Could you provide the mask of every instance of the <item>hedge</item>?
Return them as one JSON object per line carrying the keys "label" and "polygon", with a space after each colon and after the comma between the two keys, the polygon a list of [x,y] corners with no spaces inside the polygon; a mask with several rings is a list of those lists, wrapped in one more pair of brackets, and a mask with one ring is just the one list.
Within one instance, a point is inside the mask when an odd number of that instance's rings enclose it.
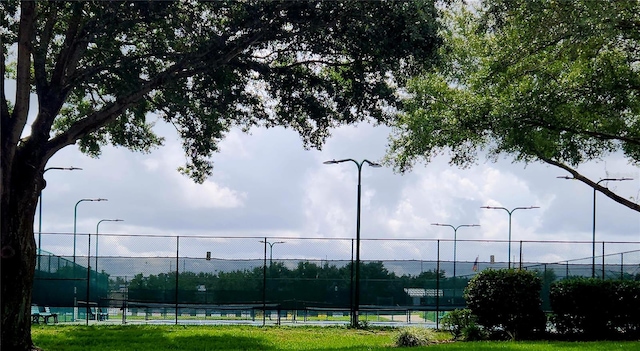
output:
{"label": "hedge", "polygon": [[599,339],[619,336],[636,337],[640,336],[640,281],[623,281],[603,280],[591,278],[573,278],[552,283],[550,291],[550,300],[553,311],[552,320],[558,333],[565,335],[579,336],[590,339]]}
{"label": "hedge", "polygon": [[508,269],[494,270],[489,269],[481,272],[472,279],[465,290],[465,297],[468,307],[477,318],[477,322],[492,332],[504,331],[512,338],[528,338],[537,332],[543,332],[546,328],[546,319],[541,307],[540,293],[542,284],[540,279],[535,272]]}

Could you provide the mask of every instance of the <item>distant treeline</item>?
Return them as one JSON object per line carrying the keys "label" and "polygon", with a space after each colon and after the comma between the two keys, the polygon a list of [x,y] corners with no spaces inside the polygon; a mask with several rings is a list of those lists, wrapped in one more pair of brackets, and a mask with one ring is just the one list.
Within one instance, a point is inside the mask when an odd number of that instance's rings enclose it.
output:
{"label": "distant treeline", "polygon": [[[352,291],[351,280],[352,271],[351,263],[340,267],[328,264],[320,265],[308,262],[299,262],[296,268],[291,269],[281,262],[274,262],[266,267],[266,275],[264,267],[226,272],[204,273],[180,272],[176,283],[176,272],[145,276],[138,274],[128,282],[128,300],[135,301],[161,303],[176,303],[176,285],[178,289],[177,299],[179,303],[226,304],[260,303],[264,302],[279,304],[288,308],[301,308],[305,306],[348,308]],[[405,275],[399,276],[387,269],[381,261],[360,263],[361,305],[380,305],[389,306],[414,304],[415,300],[406,293],[405,288],[442,289],[453,290],[453,278],[445,278],[445,271],[425,271],[417,275]],[[467,280],[458,278],[455,285],[460,288],[456,295],[461,296]],[[419,303],[429,303],[428,296]],[[114,280],[112,284],[121,284],[122,282]]]}

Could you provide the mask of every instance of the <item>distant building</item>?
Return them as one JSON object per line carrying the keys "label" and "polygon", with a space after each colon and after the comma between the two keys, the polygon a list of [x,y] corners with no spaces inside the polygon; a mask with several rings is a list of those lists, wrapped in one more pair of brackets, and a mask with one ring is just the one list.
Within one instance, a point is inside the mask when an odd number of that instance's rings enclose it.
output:
{"label": "distant building", "polygon": [[418,306],[426,304],[435,304],[435,297],[443,297],[443,290],[439,289],[438,290],[434,289],[416,288],[404,288],[404,292],[412,299],[412,306]]}

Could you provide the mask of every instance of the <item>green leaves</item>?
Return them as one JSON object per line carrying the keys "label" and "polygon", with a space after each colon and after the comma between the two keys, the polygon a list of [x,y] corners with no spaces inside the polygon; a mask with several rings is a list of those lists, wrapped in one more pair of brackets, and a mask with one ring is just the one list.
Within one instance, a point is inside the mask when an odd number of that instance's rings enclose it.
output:
{"label": "green leaves", "polygon": [[511,154],[516,160],[528,162],[546,158],[573,165],[600,158],[611,152],[622,151],[632,163],[640,163],[640,98],[638,91],[640,76],[638,38],[640,34],[640,5],[633,1],[620,1],[606,7],[591,1],[562,2],[550,1],[517,2],[496,0],[483,2],[483,7],[474,12],[466,8],[450,9],[445,18],[443,34],[445,39],[442,64],[435,73],[418,77],[409,86],[410,97],[405,106],[406,114],[396,123],[389,158],[400,171],[406,170],[418,159],[428,160],[432,155],[449,150],[453,164],[465,166],[476,161],[476,151],[486,149],[490,155]]}
{"label": "green leaves", "polygon": [[565,335],[577,336],[581,338],[592,339],[608,338],[625,335],[631,338],[636,337],[640,334],[640,281],[616,281],[587,278],[573,278],[556,282],[551,285],[550,296],[551,304],[554,313],[552,318],[558,332]]}
{"label": "green leaves", "polygon": [[519,338],[529,336],[534,332],[545,331],[545,317],[541,309],[540,291],[542,282],[535,272],[501,269],[503,270],[485,270],[472,278],[465,290],[465,298],[469,309],[473,315],[477,316],[477,322],[489,330],[493,331],[502,330],[514,338]]}
{"label": "green leaves", "polygon": [[[391,111],[400,107],[396,92],[409,76],[430,67],[437,60],[437,48],[441,44],[433,1],[394,2],[256,1],[215,1],[211,2],[118,2],[36,3],[33,18],[34,35],[26,39],[32,49],[34,79],[21,78],[17,86],[28,86],[37,92],[40,101],[35,134],[54,137],[44,141],[48,157],[60,149],[77,141],[82,151],[97,157],[102,146],[111,143],[144,152],[163,142],[152,133],[151,113],[176,126],[188,159],[182,170],[198,181],[203,181],[212,169],[210,157],[225,134],[234,126],[247,130],[254,126],[284,126],[298,131],[307,146],[320,147],[332,127],[371,118],[384,123],[391,119]],[[20,24],[18,9],[10,5],[3,5],[12,30]],[[8,46],[18,40],[16,35],[2,32]]]}

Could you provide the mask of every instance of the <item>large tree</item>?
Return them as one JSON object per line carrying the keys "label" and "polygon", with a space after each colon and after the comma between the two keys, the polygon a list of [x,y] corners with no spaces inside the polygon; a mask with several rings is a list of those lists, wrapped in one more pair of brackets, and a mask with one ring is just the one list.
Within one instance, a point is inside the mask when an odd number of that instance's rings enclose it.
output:
{"label": "large tree", "polygon": [[407,111],[397,122],[388,156],[400,172],[407,170],[418,160],[428,161],[437,154],[450,152],[452,165],[465,166],[472,165],[483,151],[493,160],[499,155],[511,155],[515,161],[548,163],[566,170],[570,175],[629,208],[640,212],[640,204],[613,192],[577,171],[580,164],[602,158],[612,153],[622,154],[632,164],[640,164],[640,3],[636,0],[603,2],[588,0],[562,1],[542,0],[534,1],[485,0],[476,8],[464,6],[452,7],[443,18],[442,64],[437,70],[420,76],[409,83]]}
{"label": "large tree", "polygon": [[[188,161],[181,170],[197,181],[203,181],[212,170],[210,157],[227,131],[232,127],[283,126],[296,130],[309,147],[320,147],[332,127],[367,119],[386,122],[400,105],[396,94],[407,78],[435,61],[439,41],[434,1],[248,1],[151,1],[117,2],[2,1],[0,7],[3,18],[0,34],[2,39],[1,154],[1,334],[2,346],[7,350],[26,350],[33,347],[30,335],[30,302],[36,254],[32,228],[38,193],[44,188],[43,173],[48,160],[62,148],[76,144],[89,155],[98,156],[103,145],[111,144],[145,152],[163,142],[153,132],[149,112],[174,125],[182,139]],[[10,82],[15,83],[15,95],[10,101],[6,93]],[[29,105],[32,94],[37,95],[38,106]]]}

